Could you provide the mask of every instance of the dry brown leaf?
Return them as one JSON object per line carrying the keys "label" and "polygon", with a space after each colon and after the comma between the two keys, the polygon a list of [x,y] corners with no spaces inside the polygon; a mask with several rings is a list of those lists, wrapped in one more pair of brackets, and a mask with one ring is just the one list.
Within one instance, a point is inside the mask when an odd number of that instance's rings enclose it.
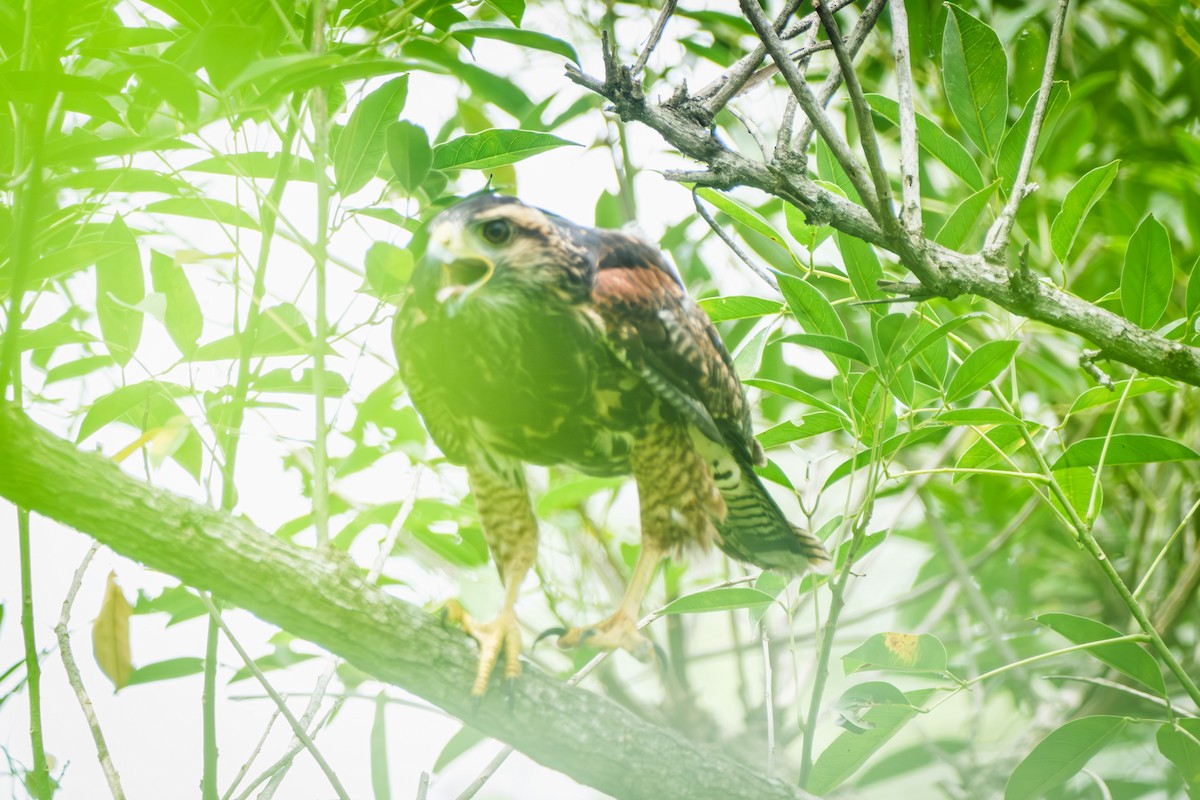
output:
{"label": "dry brown leaf", "polygon": [[118,690],[126,686],[133,670],[131,658],[129,621],[132,609],[116,580],[115,572],[110,572],[101,609],[93,627],[93,653],[98,665]]}

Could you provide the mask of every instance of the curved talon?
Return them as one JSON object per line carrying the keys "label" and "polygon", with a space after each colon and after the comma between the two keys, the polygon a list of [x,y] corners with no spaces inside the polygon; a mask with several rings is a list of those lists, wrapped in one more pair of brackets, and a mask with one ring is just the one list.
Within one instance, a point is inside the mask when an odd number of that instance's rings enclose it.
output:
{"label": "curved talon", "polygon": [[560,626],[556,626],[547,629],[541,632],[535,639],[530,649],[536,648],[537,644],[544,639],[554,635],[561,637],[568,633],[568,629]]}

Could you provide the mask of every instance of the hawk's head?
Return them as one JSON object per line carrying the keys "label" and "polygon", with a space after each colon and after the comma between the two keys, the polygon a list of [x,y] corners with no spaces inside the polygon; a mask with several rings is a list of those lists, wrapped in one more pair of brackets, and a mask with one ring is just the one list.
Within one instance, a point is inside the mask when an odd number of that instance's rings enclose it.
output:
{"label": "hawk's head", "polygon": [[419,294],[453,314],[478,300],[541,296],[575,302],[586,298],[594,268],[594,247],[589,247],[590,232],[566,220],[503,195],[479,195],[459,203],[441,212],[430,222],[427,249],[412,281]]}

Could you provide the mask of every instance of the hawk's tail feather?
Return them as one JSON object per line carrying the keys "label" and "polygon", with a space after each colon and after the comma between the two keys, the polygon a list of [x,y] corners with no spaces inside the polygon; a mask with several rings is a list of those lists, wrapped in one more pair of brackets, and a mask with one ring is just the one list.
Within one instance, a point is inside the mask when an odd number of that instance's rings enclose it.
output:
{"label": "hawk's tail feather", "polygon": [[800,573],[809,568],[826,574],[832,569],[832,561],[822,542],[811,533],[789,522],[748,462],[739,463],[741,476],[720,488],[728,511],[725,519],[717,524],[720,537],[718,543],[722,550],[733,557],[762,567],[790,573]]}

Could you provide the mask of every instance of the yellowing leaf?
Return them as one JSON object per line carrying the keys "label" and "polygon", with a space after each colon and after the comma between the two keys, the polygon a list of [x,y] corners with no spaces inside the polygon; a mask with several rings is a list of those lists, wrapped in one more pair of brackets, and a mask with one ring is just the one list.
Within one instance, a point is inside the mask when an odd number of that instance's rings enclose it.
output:
{"label": "yellowing leaf", "polygon": [[110,572],[100,612],[93,626],[93,653],[98,665],[118,690],[128,684],[132,670],[129,631],[129,622],[131,607],[116,581],[115,572]]}

